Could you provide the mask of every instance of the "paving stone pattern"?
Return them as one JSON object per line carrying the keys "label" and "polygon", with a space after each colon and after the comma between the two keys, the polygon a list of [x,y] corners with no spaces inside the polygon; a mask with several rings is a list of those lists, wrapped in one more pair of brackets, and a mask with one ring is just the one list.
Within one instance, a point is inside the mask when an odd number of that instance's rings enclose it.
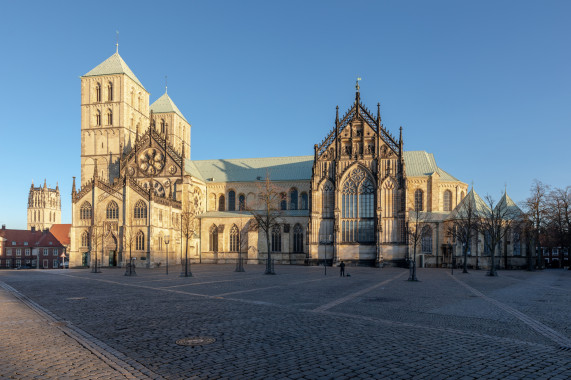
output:
{"label": "paving stone pattern", "polygon": [[[486,277],[484,270],[465,274],[438,269],[418,269],[419,282],[407,282],[408,271],[396,268],[346,268],[352,277],[339,278],[337,268],[329,268],[326,277],[322,267],[276,266],[276,276],[263,275],[264,266],[248,265],[245,273],[235,273],[232,265],[192,265],[193,278],[178,278],[179,268],[171,268],[168,278],[162,269],[137,269],[138,277],[124,277],[124,270],[103,268],[98,275],[85,270],[0,271],[0,323],[4,335],[0,343],[0,378],[76,378],[257,379],[357,379],[362,378],[429,379],[568,379],[571,372],[571,271],[551,270],[536,272],[500,271],[497,278]],[[180,346],[175,343],[179,338],[210,337],[217,339],[212,344],[200,346]]]}

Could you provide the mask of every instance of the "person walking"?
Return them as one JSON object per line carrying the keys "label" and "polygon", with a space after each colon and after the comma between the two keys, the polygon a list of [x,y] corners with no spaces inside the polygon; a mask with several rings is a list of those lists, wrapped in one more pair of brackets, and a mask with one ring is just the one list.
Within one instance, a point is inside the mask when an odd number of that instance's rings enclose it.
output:
{"label": "person walking", "polygon": [[340,269],[340,277],[345,277],[345,264],[342,260],[339,265]]}

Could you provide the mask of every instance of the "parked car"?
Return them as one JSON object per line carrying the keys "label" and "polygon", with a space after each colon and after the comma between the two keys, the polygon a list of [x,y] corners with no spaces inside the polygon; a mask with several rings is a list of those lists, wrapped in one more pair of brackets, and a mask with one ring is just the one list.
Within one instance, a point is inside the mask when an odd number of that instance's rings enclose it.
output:
{"label": "parked car", "polygon": [[25,265],[22,265],[15,269],[21,270],[19,269],[32,269],[31,265],[27,264],[23,264]]}
{"label": "parked car", "polygon": [[68,269],[69,267],[69,261],[64,262],[60,263],[60,268]]}

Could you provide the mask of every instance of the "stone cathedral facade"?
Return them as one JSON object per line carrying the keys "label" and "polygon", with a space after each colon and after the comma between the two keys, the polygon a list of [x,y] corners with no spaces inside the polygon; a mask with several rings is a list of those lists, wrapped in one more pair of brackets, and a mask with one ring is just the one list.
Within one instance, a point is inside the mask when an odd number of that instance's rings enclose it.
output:
{"label": "stone cathedral facade", "polygon": [[[439,167],[432,154],[422,151],[404,151],[402,127],[397,138],[382,123],[379,104],[375,115],[362,104],[358,85],[354,102],[343,116],[336,115],[335,124],[310,156],[212,160],[191,160],[191,125],[166,92],[151,104],[148,92],[117,52],[81,77],[81,176],[79,181],[74,180],[72,195],[72,219],[70,261],[72,266],[90,266],[96,258],[104,266],[124,266],[129,257],[136,257],[138,265],[153,267],[167,262],[179,263],[185,252],[186,242],[181,233],[181,212],[191,206],[196,213],[197,227],[188,244],[188,254],[192,262],[214,263],[235,262],[240,254],[248,263],[263,263],[267,254],[265,235],[254,225],[251,210],[255,209],[267,174],[280,197],[275,206],[280,222],[272,228],[270,245],[273,257],[278,263],[296,264],[345,261],[366,265],[378,265],[380,261],[397,263],[409,257],[406,233],[408,219],[407,212],[414,207],[439,215],[447,215],[458,205],[468,190],[468,186]],[[442,227],[435,226],[425,253],[433,256],[440,251]]]}

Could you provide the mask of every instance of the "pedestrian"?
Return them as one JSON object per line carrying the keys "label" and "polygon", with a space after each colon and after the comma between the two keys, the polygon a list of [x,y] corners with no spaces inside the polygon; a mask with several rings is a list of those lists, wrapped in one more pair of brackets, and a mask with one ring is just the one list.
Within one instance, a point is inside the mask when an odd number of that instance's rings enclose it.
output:
{"label": "pedestrian", "polygon": [[342,260],[339,265],[340,269],[340,277],[345,277],[345,264]]}

